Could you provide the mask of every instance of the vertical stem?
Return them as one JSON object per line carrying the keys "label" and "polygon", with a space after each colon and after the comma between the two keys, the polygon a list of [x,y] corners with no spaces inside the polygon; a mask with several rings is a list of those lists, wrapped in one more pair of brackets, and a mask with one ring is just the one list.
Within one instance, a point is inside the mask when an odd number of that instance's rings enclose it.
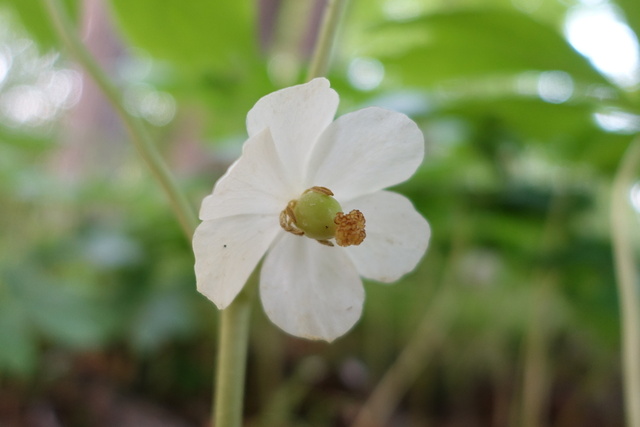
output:
{"label": "vertical stem", "polygon": [[[154,177],[167,195],[176,216],[186,235],[190,239],[197,225],[197,219],[185,197],[176,184],[165,163],[154,144],[141,120],[128,114],[123,104],[121,94],[100,67],[78,37],[68,16],[59,0],[42,0],[57,33],[63,44],[94,80],[121,118],[137,150],[149,167]],[[246,355],[248,339],[249,318],[251,306],[251,290],[246,290],[238,296],[232,304],[222,312],[218,369],[215,397],[215,427],[239,427],[242,423],[242,410]]]}
{"label": "vertical stem", "polygon": [[[214,411],[212,415],[212,422],[215,427],[240,427],[242,423],[243,400],[249,330],[249,323],[252,295],[256,286],[248,282],[243,292],[235,299],[233,303],[222,312],[220,340],[214,398]],[[324,75],[327,69],[332,46],[339,23],[342,6],[346,0],[328,0],[327,8],[325,13],[309,71],[308,79]]]}
{"label": "vertical stem", "polygon": [[[548,406],[548,391],[550,383],[550,370],[548,360],[550,331],[551,326],[547,320],[551,314],[549,301],[554,297],[558,281],[558,274],[553,266],[544,266],[536,268],[531,283],[533,291],[533,295],[524,345],[521,412],[519,425],[523,427],[539,427],[545,425],[544,417]],[[563,242],[565,236],[563,232],[566,219],[567,198],[561,189],[556,189],[551,202],[541,237],[539,253],[548,258]]]}
{"label": "vertical stem", "polygon": [[640,427],[640,320],[639,303],[637,290],[638,280],[635,264],[631,230],[636,226],[631,220],[629,201],[629,191],[640,166],[640,137],[636,137],[625,154],[618,169],[613,183],[611,207],[611,226],[613,249],[621,314],[623,379],[626,420],[626,426],[631,427]]}
{"label": "vertical stem", "polygon": [[520,415],[520,427],[540,427],[546,424],[544,420],[548,404],[548,392],[550,384],[550,370],[548,353],[550,326],[546,320],[550,313],[549,300],[554,297],[557,277],[551,270],[545,273],[537,273],[540,277],[533,280],[531,284],[534,290],[524,345],[522,389]]}
{"label": "vertical stem", "polygon": [[62,43],[95,82],[122,120],[135,147],[149,168],[152,174],[167,196],[175,214],[186,236],[190,239],[197,224],[197,218],[186,198],[175,182],[168,168],[141,120],[129,114],[126,110],[120,93],[98,64],[79,38],[60,0],[42,0],[45,8],[48,12],[53,27]]}
{"label": "vertical stem", "polygon": [[332,48],[340,21],[341,16],[347,0],[326,0],[327,4],[323,18],[320,30],[307,76],[307,81],[317,77],[324,76],[328,69]]}
{"label": "vertical stem", "polygon": [[415,332],[372,392],[352,423],[352,427],[381,427],[387,425],[402,398],[418,377],[432,360],[430,356],[443,342],[450,326],[445,311],[451,307],[451,290],[445,285],[440,288],[429,309],[425,314]]}
{"label": "vertical stem", "polygon": [[236,298],[231,305],[222,311],[221,318],[218,357],[216,372],[215,388],[213,400],[212,426],[219,427],[242,427],[245,376],[251,307],[255,287],[250,278],[249,283],[245,284],[245,289]]}

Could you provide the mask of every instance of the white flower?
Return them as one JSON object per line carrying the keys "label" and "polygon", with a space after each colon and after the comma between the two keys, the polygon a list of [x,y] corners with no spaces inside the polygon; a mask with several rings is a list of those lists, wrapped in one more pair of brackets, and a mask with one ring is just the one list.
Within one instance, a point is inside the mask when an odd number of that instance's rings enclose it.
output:
{"label": "white flower", "polygon": [[[247,116],[248,140],[244,143],[242,155],[216,184],[212,193],[203,200],[200,215],[202,221],[194,235],[195,268],[198,290],[223,310],[234,300],[261,259],[265,256],[260,275],[260,295],[265,312],[274,323],[287,332],[297,336],[330,341],[348,331],[360,317],[365,293],[360,276],[382,282],[393,282],[414,268],[426,250],[430,234],[428,223],[404,196],[383,189],[407,180],[422,162],[424,151],[423,136],[416,124],[404,115],[375,107],[362,109],[333,120],[340,99],[326,79],[318,78],[308,83],[280,90],[261,98]],[[316,198],[326,201],[331,212],[344,207],[346,226],[329,224],[325,228],[341,229],[315,235],[299,216],[315,217]],[[301,196],[311,191],[311,203]],[[348,236],[340,241],[333,232]],[[367,222],[364,231],[362,217]]]}

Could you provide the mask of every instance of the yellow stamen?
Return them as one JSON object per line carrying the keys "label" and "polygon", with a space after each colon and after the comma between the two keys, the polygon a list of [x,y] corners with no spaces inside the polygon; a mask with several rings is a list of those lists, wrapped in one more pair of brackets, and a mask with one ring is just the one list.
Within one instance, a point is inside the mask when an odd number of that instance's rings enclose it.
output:
{"label": "yellow stamen", "polygon": [[337,213],[334,221],[337,227],[336,228],[335,238],[338,245],[344,247],[354,245],[360,245],[366,236],[365,227],[365,219],[363,214],[357,210],[352,210],[348,215],[341,212]]}

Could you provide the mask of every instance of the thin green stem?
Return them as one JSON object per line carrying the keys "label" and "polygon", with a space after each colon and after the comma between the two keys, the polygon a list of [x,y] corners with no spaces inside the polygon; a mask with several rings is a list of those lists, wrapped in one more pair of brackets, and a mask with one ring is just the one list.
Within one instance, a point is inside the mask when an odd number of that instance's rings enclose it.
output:
{"label": "thin green stem", "polygon": [[341,18],[342,12],[348,0],[327,0],[327,5],[324,13],[320,30],[308,72],[307,77],[307,81],[317,77],[324,76],[327,72],[329,65],[332,48],[334,43]]}
{"label": "thin green stem", "polygon": [[430,362],[433,354],[443,343],[450,326],[446,310],[451,307],[452,291],[444,284],[434,297],[433,302],[423,317],[415,332],[409,340],[396,359],[386,372],[361,408],[351,427],[367,427],[387,425],[402,398]]}
{"label": "thin green stem", "polygon": [[156,148],[145,126],[140,119],[129,114],[126,110],[120,93],[101,68],[79,38],[70,19],[63,6],[59,0],[42,0],[56,32],[63,44],[71,54],[93,79],[122,120],[136,148],[167,196],[175,214],[186,236],[190,239],[197,225],[197,218],[186,198],[176,184],[163,159]]}
{"label": "thin green stem", "polygon": [[251,308],[256,286],[255,279],[250,279],[244,289],[231,305],[222,311],[214,396],[214,410],[212,414],[212,426],[219,427],[241,427],[243,416],[244,388]]}
{"label": "thin green stem", "polygon": [[611,209],[611,230],[621,316],[623,378],[626,419],[628,427],[640,427],[640,316],[638,292],[637,293],[638,279],[635,263],[631,230],[635,225],[630,214],[629,192],[640,166],[640,136],[632,142],[623,158],[613,181]]}
{"label": "thin green stem", "polygon": [[402,398],[430,361],[433,354],[444,341],[451,324],[451,317],[456,315],[451,310],[452,302],[455,298],[455,267],[459,262],[461,256],[469,243],[469,223],[462,212],[454,212],[455,223],[459,225],[451,240],[451,248],[436,294],[429,298],[431,302],[414,333],[410,338],[396,359],[383,376],[361,408],[351,426],[356,427],[366,427],[387,425]]}
{"label": "thin green stem", "polygon": [[[103,71],[75,33],[73,25],[59,0],[42,0],[54,27],[63,44],[94,80],[121,118],[137,150],[149,167],[153,175],[166,194],[186,236],[190,239],[197,225],[197,218],[183,193],[179,189],[141,120],[129,114],[124,107],[120,93]],[[212,421],[216,427],[240,427],[242,423],[242,413],[245,371],[251,301],[251,290],[246,290],[227,308],[221,313],[220,328],[220,341],[215,398],[215,410]]]}
{"label": "thin green stem", "polygon": [[[548,402],[548,390],[550,382],[549,345],[551,330],[551,326],[548,320],[551,313],[551,302],[554,298],[559,279],[558,273],[552,265],[542,265],[534,270],[531,284],[532,296],[527,330],[524,342],[522,385],[520,408],[520,419],[518,425],[525,427],[538,427],[544,425],[544,415]],[[548,257],[564,243],[565,235],[567,206],[568,202],[567,197],[561,189],[556,189],[549,208],[544,228],[541,235],[539,251],[544,257]]]}

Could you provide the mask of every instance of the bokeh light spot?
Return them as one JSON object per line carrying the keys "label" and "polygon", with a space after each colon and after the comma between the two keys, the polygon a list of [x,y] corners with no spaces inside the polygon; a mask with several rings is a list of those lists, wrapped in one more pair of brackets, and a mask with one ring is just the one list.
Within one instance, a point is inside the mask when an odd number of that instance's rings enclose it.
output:
{"label": "bokeh light spot", "polygon": [[635,115],[630,113],[618,110],[609,110],[595,113],[593,116],[596,123],[599,127],[606,131],[611,132],[625,134],[634,134],[640,131],[640,116]]}
{"label": "bokeh light spot", "polygon": [[629,194],[629,198],[632,206],[636,212],[640,213],[640,181],[639,181],[634,184],[630,190]]}
{"label": "bokeh light spot", "polygon": [[577,50],[588,58],[593,64],[597,68],[621,86],[630,87],[640,82],[640,61],[638,55],[638,41],[636,36],[613,7],[607,4],[593,6],[581,6],[574,8],[568,13],[565,25],[565,31],[569,41]]}
{"label": "bokeh light spot", "polygon": [[541,99],[547,102],[557,104],[565,102],[570,99],[574,91],[574,81],[568,73],[561,71],[548,71],[540,74],[537,84],[537,92]]}
{"label": "bokeh light spot", "polygon": [[348,70],[348,79],[352,86],[360,90],[369,91],[378,87],[381,83],[384,77],[385,72],[383,64],[378,60],[371,58],[356,58],[350,62]]}
{"label": "bokeh light spot", "polygon": [[12,57],[9,49],[5,45],[0,45],[0,86],[2,85],[6,78],[8,74],[11,67]]}
{"label": "bokeh light spot", "polygon": [[126,90],[124,99],[127,110],[132,114],[143,118],[149,122],[157,126],[163,126],[169,123],[174,117],[176,113],[176,103],[174,97],[167,93],[158,91],[147,85],[139,84],[133,86]]}

